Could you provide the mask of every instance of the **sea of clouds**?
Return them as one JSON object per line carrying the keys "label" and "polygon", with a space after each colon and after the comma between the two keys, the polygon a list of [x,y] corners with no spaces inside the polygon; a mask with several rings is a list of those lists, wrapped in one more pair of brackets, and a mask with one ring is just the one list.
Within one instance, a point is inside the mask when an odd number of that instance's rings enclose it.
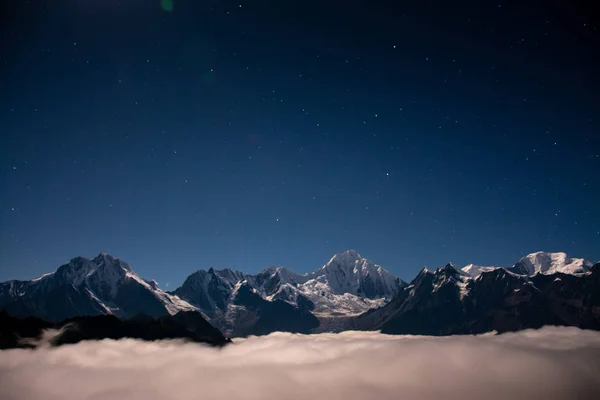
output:
{"label": "sea of clouds", "polygon": [[162,399],[329,399],[600,399],[600,333],[572,328],[547,327],[542,329],[499,335],[436,337],[390,336],[372,332],[347,332],[338,334],[301,335],[282,333],[244,339],[222,349],[177,341],[146,342],[134,340],[84,342],[57,348],[40,347],[34,350],[9,350],[0,352],[0,396],[3,400],[30,399],[64,400],[137,399],[149,400]]}

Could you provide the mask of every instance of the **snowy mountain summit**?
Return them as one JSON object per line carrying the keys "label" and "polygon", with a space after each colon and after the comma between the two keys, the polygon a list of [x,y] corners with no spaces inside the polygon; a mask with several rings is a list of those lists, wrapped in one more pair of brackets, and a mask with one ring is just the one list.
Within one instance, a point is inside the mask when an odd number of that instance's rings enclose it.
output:
{"label": "snowy mountain summit", "polygon": [[0,283],[0,308],[5,309],[15,316],[35,316],[51,321],[58,321],[76,316],[112,314],[118,317],[131,317],[142,314],[154,317],[166,315],[173,315],[180,311],[197,311],[197,308],[182,300],[159,289],[155,281],[147,281],[138,276],[126,262],[105,253],[101,253],[93,259],[78,257],[59,267],[56,272],[50,273],[29,281],[11,281]]}
{"label": "snowy mountain summit", "polygon": [[482,273],[491,271],[500,267],[487,266],[483,266],[471,264],[468,264],[468,265],[462,268],[462,271],[472,277],[476,277],[480,275]]}
{"label": "snowy mountain summit", "polygon": [[383,305],[398,293],[405,283],[381,267],[362,257],[355,250],[350,250],[335,255],[321,268],[309,274],[298,274],[286,268],[273,266],[265,269],[253,276],[230,270],[220,270],[198,271],[188,277],[182,286],[172,293],[197,306],[209,317],[224,320],[230,320],[241,313],[239,309],[244,304],[234,304],[236,290],[243,283],[245,287],[250,287],[265,300],[272,301],[280,300],[296,307],[308,309],[315,315],[355,315]]}
{"label": "snowy mountain summit", "polygon": [[346,252],[333,256],[328,263],[313,274],[317,277],[324,276],[332,292],[338,294],[349,293],[358,296],[365,297],[370,299],[385,298],[390,299],[398,293],[401,283],[399,279],[393,276],[386,270],[367,259],[362,257],[355,250],[348,250]]}
{"label": "snowy mountain summit", "polygon": [[[561,273],[573,275],[578,275],[583,274],[589,271],[594,263],[581,258],[570,258],[565,252],[547,252],[539,251],[530,254],[522,258],[511,267],[504,268],[508,271],[520,275],[532,276],[538,274],[550,275],[556,273]],[[481,273],[492,271],[502,267],[488,266],[482,266],[470,264],[461,269],[462,271],[473,277],[478,277]]]}
{"label": "snowy mountain summit", "polygon": [[390,274],[387,270],[365,258],[353,250],[349,250],[335,255],[323,267],[312,273],[303,276],[304,282],[300,283],[295,286],[296,297],[299,294],[310,301],[314,305],[313,313],[319,316],[338,315],[353,315],[362,313],[370,309],[378,307],[384,304],[396,295],[406,283]]}
{"label": "snowy mountain summit", "polygon": [[582,274],[588,272],[591,268],[593,264],[590,262],[581,258],[569,258],[566,253],[561,252],[549,253],[540,251],[528,255],[519,260],[514,266],[507,269],[512,272],[523,275],[547,274],[553,274],[558,272],[566,274]]}

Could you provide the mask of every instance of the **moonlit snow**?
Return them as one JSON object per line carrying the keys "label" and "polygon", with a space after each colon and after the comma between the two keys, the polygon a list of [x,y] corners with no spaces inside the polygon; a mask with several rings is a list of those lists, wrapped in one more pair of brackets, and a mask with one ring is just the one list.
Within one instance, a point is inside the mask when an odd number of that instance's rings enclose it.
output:
{"label": "moonlit snow", "polygon": [[35,350],[10,350],[0,352],[0,387],[3,400],[26,399],[94,400],[107,399],[357,399],[575,399],[600,398],[600,333],[570,328],[547,327],[541,330],[498,335],[440,337],[390,336],[372,332],[347,332],[339,334],[299,335],[280,333],[240,340],[224,349],[215,349],[196,344],[175,341],[147,342],[131,340],[88,342],[56,348],[39,348]]}

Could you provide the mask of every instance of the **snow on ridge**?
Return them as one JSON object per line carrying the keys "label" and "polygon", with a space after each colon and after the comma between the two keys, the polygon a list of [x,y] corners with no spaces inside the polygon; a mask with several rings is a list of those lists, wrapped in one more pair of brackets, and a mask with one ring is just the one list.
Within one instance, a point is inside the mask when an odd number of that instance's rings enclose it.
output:
{"label": "snow on ridge", "polygon": [[523,257],[511,267],[489,266],[483,266],[470,264],[462,268],[462,271],[475,278],[486,272],[492,271],[501,268],[512,274],[532,276],[538,274],[550,275],[556,273],[561,273],[575,275],[579,275],[587,273],[594,264],[582,258],[570,258],[565,252],[553,252],[553,253],[538,251]]}
{"label": "snow on ridge", "polygon": [[460,270],[474,278],[475,278],[481,274],[481,273],[486,272],[492,271],[501,267],[489,266],[483,266],[471,264],[467,265]]}
{"label": "snow on ridge", "polygon": [[31,280],[30,282],[37,282],[49,277],[55,274],[55,272],[49,272],[51,273],[47,273],[40,276]]}
{"label": "snow on ridge", "polygon": [[200,312],[200,310],[196,307],[175,295],[171,295],[159,289],[152,291],[156,297],[161,301],[170,315],[174,315],[181,311],[193,311]]}
{"label": "snow on ridge", "polygon": [[576,275],[586,273],[592,267],[593,263],[581,258],[570,258],[565,252],[557,252],[551,253],[539,251],[530,254],[520,259],[511,269],[515,272],[528,275],[543,274],[552,274],[558,272]]}
{"label": "snow on ridge", "polygon": [[116,298],[119,291],[123,284],[135,282],[156,297],[165,308],[168,313],[175,314],[180,311],[198,311],[198,309],[180,298],[162,291],[154,282],[145,280],[135,273],[127,263],[106,253],[101,253],[93,259],[82,257],[74,257],[67,263],[62,265],[54,272],[48,273],[32,280],[24,282],[18,295],[23,295],[30,291],[35,291],[39,285],[47,285],[51,286],[69,284],[76,290],[82,290],[105,314],[115,314],[114,310],[119,310]]}
{"label": "snow on ridge", "polygon": [[169,314],[174,315],[181,311],[199,311],[198,308],[192,305],[191,304],[175,295],[168,294],[156,286],[149,283],[134,273],[127,271],[126,276],[143,286],[148,290],[162,303]]}
{"label": "snow on ridge", "polygon": [[366,279],[370,279],[377,286],[377,290],[382,297],[392,297],[398,292],[397,282],[397,278],[382,267],[361,256],[356,250],[348,250],[344,252],[334,255],[327,264],[313,274],[314,277],[325,276],[333,292],[339,294],[347,293],[359,295],[359,290]]}
{"label": "snow on ridge", "polygon": [[98,303],[99,306],[103,308],[107,315],[112,315],[113,313],[111,309],[111,308],[106,305],[88,288],[86,288],[86,290],[89,296]]}

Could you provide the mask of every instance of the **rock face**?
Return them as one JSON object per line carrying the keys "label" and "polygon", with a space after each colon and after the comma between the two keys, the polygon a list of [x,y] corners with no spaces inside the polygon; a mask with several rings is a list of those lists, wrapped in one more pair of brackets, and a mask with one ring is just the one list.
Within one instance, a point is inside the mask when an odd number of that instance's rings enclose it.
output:
{"label": "rock face", "polygon": [[209,324],[198,312],[192,311],[186,312],[182,311],[175,315],[156,318],[141,316],[127,320],[122,320],[112,315],[88,316],[71,318],[59,323],[50,323],[37,318],[30,317],[23,319],[13,317],[4,312],[0,312],[0,349],[34,347],[38,345],[48,345],[57,346],[65,344],[72,344],[87,340],[94,340],[131,338],[145,340],[182,339],[217,346],[222,346],[231,342],[216,329]]}
{"label": "rock face", "polygon": [[226,269],[218,271],[211,268],[208,271],[200,270],[189,276],[184,282],[182,286],[175,290],[172,294],[184,299],[198,307],[206,315],[212,318],[225,312],[228,306],[230,297],[236,284],[247,279],[243,273]]}
{"label": "rock face", "polygon": [[247,281],[237,285],[231,298],[231,304],[227,313],[220,318],[213,320],[216,325],[224,327],[226,332],[231,332],[231,336],[240,337],[251,335],[263,335],[278,331],[282,331],[298,333],[309,333],[319,325],[319,321],[310,311],[279,299],[265,300]]}

